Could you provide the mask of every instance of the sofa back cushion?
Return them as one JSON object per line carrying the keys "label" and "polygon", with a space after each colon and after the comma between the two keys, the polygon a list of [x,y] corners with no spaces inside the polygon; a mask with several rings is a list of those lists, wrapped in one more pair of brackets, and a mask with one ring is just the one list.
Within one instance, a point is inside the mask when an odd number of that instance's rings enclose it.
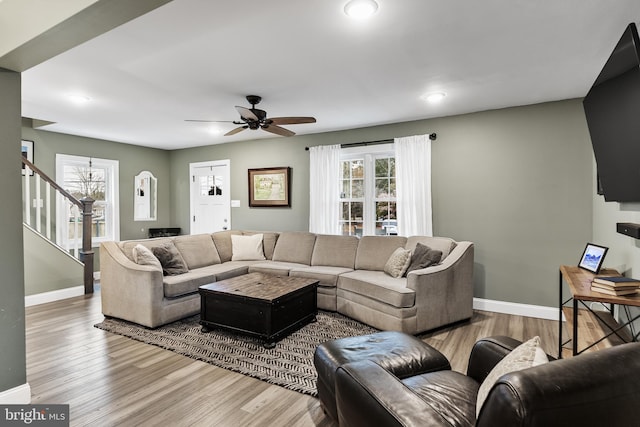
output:
{"label": "sofa back cushion", "polygon": [[191,235],[175,236],[174,243],[190,270],[210,265],[220,264],[221,261],[213,241],[211,234],[200,234],[196,235]]}
{"label": "sofa back cushion", "polygon": [[359,241],[355,263],[355,269],[383,271],[385,265],[389,258],[398,247],[404,247],[408,238],[400,236],[363,236]]}
{"label": "sofa back cushion", "polygon": [[136,240],[122,241],[118,243],[119,246],[123,252],[131,261],[135,261],[133,254],[133,249],[136,245],[140,244],[146,247],[151,250],[155,247],[163,246],[173,239],[166,237],[160,237],[162,238],[144,239]]}
{"label": "sofa back cushion", "polygon": [[350,268],[353,269],[355,265],[355,260],[359,239],[355,236],[323,235],[317,235],[311,259],[311,265],[318,266],[330,266]]}
{"label": "sofa back cushion", "polygon": [[311,258],[314,246],[316,235],[308,232],[281,232],[276,243],[273,255],[273,261],[289,262],[310,265],[311,265]]}
{"label": "sofa back cushion", "polygon": [[420,243],[434,250],[438,250],[442,252],[441,262],[446,258],[456,245],[456,243],[453,239],[444,237],[416,236],[410,236],[407,240],[405,248],[413,252],[417,244]]}
{"label": "sofa back cushion", "polygon": [[242,234],[249,236],[257,234],[263,234],[263,250],[265,258],[269,260],[273,259],[273,254],[278,237],[278,233],[270,232],[248,231],[243,231]]}
{"label": "sofa back cushion", "polygon": [[213,233],[212,236],[214,243],[219,255],[221,262],[226,262],[231,261],[232,255],[232,246],[231,235],[241,235],[242,231],[232,230],[222,231]]}

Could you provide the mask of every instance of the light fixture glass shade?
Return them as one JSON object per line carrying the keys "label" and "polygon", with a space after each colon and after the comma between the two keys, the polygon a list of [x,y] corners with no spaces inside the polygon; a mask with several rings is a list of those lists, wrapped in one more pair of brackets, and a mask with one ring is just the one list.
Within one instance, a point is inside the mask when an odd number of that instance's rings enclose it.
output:
{"label": "light fixture glass shade", "polygon": [[345,14],[353,18],[359,19],[363,19],[368,17],[372,15],[376,12],[378,8],[378,4],[373,0],[351,0],[345,5],[344,10]]}

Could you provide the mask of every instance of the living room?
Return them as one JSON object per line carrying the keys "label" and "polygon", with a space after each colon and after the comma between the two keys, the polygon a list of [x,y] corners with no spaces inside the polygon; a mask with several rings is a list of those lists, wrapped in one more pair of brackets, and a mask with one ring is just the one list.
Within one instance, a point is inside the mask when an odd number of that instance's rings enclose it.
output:
{"label": "living room", "polygon": [[[251,230],[295,231],[308,229],[309,207],[309,154],[304,147],[378,140],[434,132],[439,136],[432,144],[432,183],[434,235],[472,241],[476,245],[474,295],[477,309],[553,319],[557,314],[557,282],[559,265],[575,265],[587,241],[609,247],[605,264],[629,276],[639,276],[638,247],[633,239],[616,233],[616,222],[640,222],[640,208],[637,204],[608,202],[596,194],[596,167],[581,98],[561,99],[455,115],[295,136],[237,141],[233,143],[167,150],[130,145],[112,141],[38,130],[29,119],[15,123],[20,111],[19,92],[10,76],[7,91],[19,97],[16,106],[3,102],[2,127],[10,130],[4,138],[34,140],[35,162],[43,171],[54,174],[55,154],[60,153],[116,159],[120,162],[120,240],[145,238],[149,227],[177,227],[189,231],[189,196],[187,192],[189,163],[205,160],[231,159],[231,199],[240,201],[240,206],[232,209],[232,228]],[[283,209],[250,208],[248,204],[247,168],[286,166],[293,168],[291,208]],[[19,208],[3,221],[7,244],[3,252],[3,269],[6,273],[7,306],[21,305],[24,295],[60,290],[54,284],[43,285],[36,290],[24,289],[21,266],[29,263],[12,249],[22,245],[22,237],[13,220],[20,219]],[[153,222],[133,222],[133,199],[127,190],[140,170],[150,170],[158,179],[158,220]],[[3,322],[1,329],[15,350],[2,350],[2,364],[19,375],[2,375],[1,390],[7,390],[24,383],[24,335],[12,333],[16,326],[23,327],[24,321]],[[2,171],[6,171],[8,185],[3,188],[4,198],[21,204],[20,185],[10,176],[17,167],[11,160],[17,156],[5,141]],[[629,1],[616,12],[620,34],[629,20],[638,22],[639,9]]]}

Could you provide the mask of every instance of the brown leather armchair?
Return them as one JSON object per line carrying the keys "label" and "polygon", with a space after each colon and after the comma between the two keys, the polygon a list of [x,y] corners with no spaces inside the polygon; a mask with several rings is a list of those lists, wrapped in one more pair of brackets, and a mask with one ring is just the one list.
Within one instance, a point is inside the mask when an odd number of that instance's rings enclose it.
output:
{"label": "brown leather armchair", "polygon": [[473,347],[466,375],[450,370],[430,372],[400,379],[378,364],[367,359],[342,365],[336,372],[336,402],[340,427],[361,426],[526,426],[563,427],[575,425],[583,427],[596,426],[627,426],[640,424],[640,343],[630,343],[562,360],[554,360],[542,365],[503,375],[491,389],[477,419],[475,407],[479,386],[493,367],[521,342],[507,337],[492,337],[479,340]]}

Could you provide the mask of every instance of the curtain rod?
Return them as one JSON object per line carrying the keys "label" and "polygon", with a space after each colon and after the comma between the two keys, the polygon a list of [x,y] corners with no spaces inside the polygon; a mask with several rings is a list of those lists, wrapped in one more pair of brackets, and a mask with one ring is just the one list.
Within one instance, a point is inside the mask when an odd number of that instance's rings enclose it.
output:
{"label": "curtain rod", "polygon": [[[341,148],[355,147],[360,146],[376,145],[392,143],[395,141],[392,139],[385,139],[383,140],[368,141],[351,143],[340,144]],[[434,133],[429,134],[429,139],[434,142],[437,138],[437,134]],[[305,147],[305,151],[309,151],[309,147]]]}

